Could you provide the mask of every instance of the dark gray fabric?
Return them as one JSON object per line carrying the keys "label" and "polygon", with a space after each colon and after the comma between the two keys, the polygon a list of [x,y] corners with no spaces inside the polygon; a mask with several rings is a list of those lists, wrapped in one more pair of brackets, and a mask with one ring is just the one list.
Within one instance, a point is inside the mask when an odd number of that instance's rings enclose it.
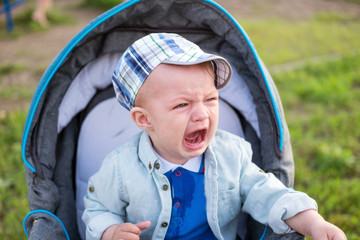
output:
{"label": "dark gray fabric", "polygon": [[55,218],[48,214],[39,212],[41,213],[36,213],[32,214],[26,219],[25,226],[26,230],[29,234],[29,238],[27,239],[34,240],[58,240],[67,239],[66,234],[63,227],[61,226],[60,222],[55,219]]}
{"label": "dark gray fabric", "polygon": [[38,209],[43,209],[51,212],[55,212],[60,202],[59,196],[60,197],[58,188],[56,184],[52,181],[48,179],[44,179],[40,178],[35,175],[28,169],[26,169],[26,173],[28,190],[28,196],[30,211]]}
{"label": "dark gray fabric", "polygon": [[[122,52],[135,40],[151,32],[176,32],[196,43],[205,50],[218,53],[229,60],[246,82],[254,98],[260,125],[261,139],[251,141],[259,144],[253,147],[257,164],[267,172],[272,172],[287,186],[293,186],[294,168],[293,159],[288,130],[284,121],[284,147],[282,153],[277,150],[279,138],[276,126],[275,116],[261,71],[249,46],[244,37],[234,24],[224,13],[214,6],[201,0],[143,0],[109,18],[92,30],[73,48],[62,62],[54,62],[47,71],[51,71],[60,63],[44,92],[36,109],[26,141],[26,148],[25,155],[30,164],[36,168],[36,175],[27,169],[26,173],[28,184],[30,209],[45,209],[54,213],[61,218],[73,239],[78,239],[78,235],[75,221],[74,190],[74,169],[76,162],[75,156],[78,131],[80,127],[79,116],[75,116],[72,122],[58,136],[57,129],[58,108],[67,89],[80,70],[90,62],[107,53]],[[37,234],[43,229],[53,228],[48,226],[41,227],[37,223],[32,230]],[[275,88],[275,98],[279,98]],[[279,109],[282,116],[282,109]]]}
{"label": "dark gray fabric", "polygon": [[57,163],[56,167],[54,171],[54,175],[53,182],[58,186],[59,192],[60,203],[56,211],[56,215],[61,219],[67,230],[71,239],[79,239],[76,217],[75,194],[75,180],[74,182],[75,174],[75,161],[69,161],[69,159],[75,159],[76,153],[76,149],[78,134],[80,129],[78,125],[78,118],[74,118],[70,123],[68,127],[62,131],[58,139],[57,150]]}
{"label": "dark gray fabric", "polygon": [[[304,236],[296,232],[291,233],[287,234],[278,234],[274,233],[270,227],[267,227],[257,222],[249,216],[248,227],[248,233],[246,237],[246,239],[253,239],[260,240],[258,239],[271,240],[305,240]],[[264,233],[265,231],[265,235],[263,235]]]}

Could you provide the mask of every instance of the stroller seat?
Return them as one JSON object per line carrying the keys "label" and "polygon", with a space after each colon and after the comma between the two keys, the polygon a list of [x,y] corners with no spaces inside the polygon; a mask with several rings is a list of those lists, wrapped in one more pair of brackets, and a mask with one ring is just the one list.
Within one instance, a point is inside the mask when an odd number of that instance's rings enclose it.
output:
{"label": "stroller seat", "polygon": [[[22,155],[26,171],[30,212],[24,219],[24,230],[30,239],[80,239],[81,222],[77,219],[82,213],[82,200],[89,176],[96,172],[106,154],[139,131],[130,119],[129,114],[116,102],[111,84],[111,76],[118,60],[124,50],[136,40],[152,32],[173,32],[182,35],[208,52],[212,52],[222,56],[230,62],[234,71],[233,77],[224,89],[220,89],[220,120],[219,127],[241,136],[251,143],[253,151],[253,161],[265,171],[274,173],[286,186],[293,187],[294,165],[289,135],[277,89],[270,75],[244,30],[226,10],[211,0],[129,0],[106,12],[94,20],[73,38],[48,67],[41,79],[32,101],[24,129],[22,145]],[[263,234],[265,226],[250,219],[247,223],[248,239],[260,239]],[[292,238],[287,235],[285,239],[298,239],[298,235]],[[272,239],[281,238],[277,236]]]}

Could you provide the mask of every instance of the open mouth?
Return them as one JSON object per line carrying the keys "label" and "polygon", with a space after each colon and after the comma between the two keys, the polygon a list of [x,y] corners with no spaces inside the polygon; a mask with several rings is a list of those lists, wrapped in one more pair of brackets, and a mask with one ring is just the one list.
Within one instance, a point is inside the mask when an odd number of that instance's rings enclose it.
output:
{"label": "open mouth", "polygon": [[206,129],[202,129],[200,130],[199,130],[192,132],[185,136],[184,140],[185,144],[185,146],[191,149],[196,149],[201,148],[204,144],[206,137],[206,133],[207,133]]}

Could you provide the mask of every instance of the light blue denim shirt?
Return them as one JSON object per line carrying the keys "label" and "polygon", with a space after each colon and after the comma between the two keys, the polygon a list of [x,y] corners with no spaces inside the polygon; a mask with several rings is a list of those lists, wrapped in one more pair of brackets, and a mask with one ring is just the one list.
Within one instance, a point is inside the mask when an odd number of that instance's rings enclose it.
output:
{"label": "light blue denim shirt", "polygon": [[[284,221],[302,211],[309,209],[317,209],[317,203],[305,194],[287,188],[272,174],[264,173],[261,169],[251,162],[252,151],[249,143],[238,137],[219,129],[205,152],[205,190],[207,215],[208,223],[217,239],[235,239],[237,230],[239,211],[243,211],[248,213],[261,223],[267,224],[277,233],[285,233],[291,230]],[[112,225],[127,222],[135,223],[150,220],[151,227],[141,232],[141,239],[164,239],[171,216],[172,197],[169,183],[163,172],[161,163],[154,152],[147,132],[142,132],[107,156],[99,172],[90,178],[87,193],[84,199],[85,207],[83,218],[86,225],[86,239],[100,239],[104,231]]]}

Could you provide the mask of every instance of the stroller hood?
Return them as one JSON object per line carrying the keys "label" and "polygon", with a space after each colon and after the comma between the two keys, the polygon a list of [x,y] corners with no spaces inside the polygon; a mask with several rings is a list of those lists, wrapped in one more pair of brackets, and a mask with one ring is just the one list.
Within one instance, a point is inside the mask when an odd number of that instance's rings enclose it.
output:
{"label": "stroller hood", "polygon": [[[246,84],[251,93],[255,108],[258,122],[253,123],[244,117],[247,127],[253,131],[245,131],[245,137],[253,144],[254,156],[253,161],[266,171],[273,172],[286,186],[293,185],[293,160],[290,139],[279,95],[270,74],[261,60],[249,38],[241,26],[228,12],[215,2],[208,0],[129,0],[104,13],[90,23],[70,41],[48,67],[41,79],[32,101],[24,129],[22,144],[22,157],[26,167],[31,215],[26,216],[25,232],[36,231],[31,224],[33,219],[37,219],[36,214],[53,214],[71,238],[78,238],[74,214],[74,180],[76,161],[77,140],[83,115],[97,93],[106,91],[111,84],[111,71],[109,78],[104,77],[102,82],[93,83],[89,77],[79,82],[80,86],[92,86],[83,101],[71,101],[64,106],[63,99],[73,82],[82,70],[98,59],[106,55],[119,56],[134,41],[152,32],[170,32],[177,33],[194,42],[207,52],[213,52],[227,59]],[[242,115],[241,103],[220,92],[220,96]],[[58,230],[49,228],[52,232]]]}

